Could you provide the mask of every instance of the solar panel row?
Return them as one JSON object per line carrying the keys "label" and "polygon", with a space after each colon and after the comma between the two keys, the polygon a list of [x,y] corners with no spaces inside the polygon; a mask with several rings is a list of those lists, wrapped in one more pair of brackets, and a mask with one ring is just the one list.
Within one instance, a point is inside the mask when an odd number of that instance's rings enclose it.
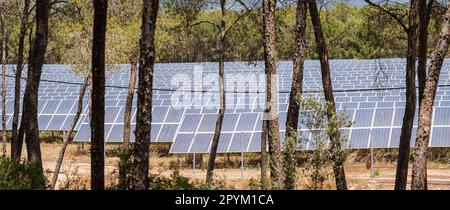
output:
{"label": "solar panel row", "polygon": [[[398,145],[398,137],[405,104],[405,95],[403,89],[360,91],[339,91],[345,89],[392,88],[404,86],[404,75],[405,63],[404,59],[383,59],[381,60],[331,60],[330,63],[337,108],[344,111],[354,123],[350,129],[343,130],[349,138],[348,146],[352,148],[364,148],[371,147],[390,148]],[[154,78],[153,117],[151,137],[153,142],[173,142],[171,152],[201,152],[209,150],[209,146],[212,136],[218,102],[216,95],[210,94],[218,91],[217,86],[211,85],[206,80],[206,75],[217,72],[217,63],[182,63],[178,64],[156,64]],[[223,133],[219,147],[220,152],[247,151],[259,151],[260,127],[259,113],[263,110],[262,104],[264,97],[264,80],[258,80],[260,74],[264,72],[263,63],[231,62],[226,64],[227,107]],[[69,65],[45,65],[39,90],[39,129],[44,130],[66,130],[75,112],[80,85],[71,83],[82,83],[83,77],[73,73],[73,67]],[[123,133],[123,116],[129,78],[129,64],[110,67],[107,74],[105,102],[106,106],[105,127],[105,138],[111,142],[121,142]],[[432,133],[431,146],[448,146],[450,141],[445,139],[445,135],[450,132],[450,88],[442,87],[437,90]],[[284,136],[285,114],[287,110],[291,83],[292,62],[280,62],[278,68],[280,123],[281,136]],[[190,96],[193,100],[187,102],[190,106],[178,109],[172,105],[174,92],[167,91],[175,88],[172,83],[175,75],[180,75],[194,80],[200,68],[203,81],[190,81],[190,85],[184,88],[189,91],[193,89],[207,92],[193,92]],[[304,88],[306,97],[321,97],[320,93],[322,88],[319,61],[305,61]],[[76,141],[90,141],[88,109],[84,108],[81,120],[77,127]],[[12,119],[14,78],[7,77],[7,98],[6,111],[8,118],[8,128],[10,128]],[[303,136],[301,144],[302,149],[314,149],[311,133],[300,126]],[[450,60],[444,62],[440,84],[450,84]],[[134,105],[132,115],[132,130],[134,129],[136,111]],[[8,66],[7,75],[14,76],[14,66]],[[261,91],[259,94],[245,93],[232,93],[236,91]],[[86,106],[89,96],[89,90],[84,99]],[[207,99],[207,105],[202,100],[208,96],[212,99]],[[22,92],[26,84],[22,80]],[[177,103],[186,105],[185,101]],[[48,80],[60,81],[55,83]],[[134,140],[133,133],[130,138]],[[200,100],[200,104],[195,103]]]}

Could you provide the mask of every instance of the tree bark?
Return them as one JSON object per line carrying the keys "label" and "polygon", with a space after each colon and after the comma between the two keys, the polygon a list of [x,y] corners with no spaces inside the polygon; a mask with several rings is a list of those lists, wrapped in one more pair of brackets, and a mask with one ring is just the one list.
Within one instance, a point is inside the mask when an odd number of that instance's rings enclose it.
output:
{"label": "tree bark", "polygon": [[18,58],[16,70],[15,75],[14,100],[14,109],[12,126],[11,147],[11,159],[20,159],[23,139],[19,141],[18,128],[18,123],[20,111],[20,98],[21,78],[23,70],[24,64],[24,58],[25,40],[28,22],[28,14],[30,4],[30,0],[24,0],[24,7],[22,13],[21,26],[19,34],[18,53]]}
{"label": "tree bark", "polygon": [[59,173],[64,157],[67,146],[71,143],[72,139],[71,140],[71,135],[73,132],[79,120],[81,113],[83,109],[83,100],[86,90],[89,79],[90,78],[86,77],[83,82],[83,84],[81,87],[80,94],[78,98],[78,104],[77,111],[72,121],[71,125],[69,129],[65,134],[63,138],[63,145],[60,151],[52,178],[51,183],[51,189],[53,190],[55,189],[58,178]]}
{"label": "tree bark", "polygon": [[213,178],[213,171],[215,166],[215,162],[218,146],[222,128],[222,123],[224,118],[225,110],[225,93],[224,88],[225,80],[224,76],[225,62],[225,55],[226,51],[225,46],[225,38],[226,24],[225,20],[226,10],[226,0],[220,0],[221,10],[220,36],[218,41],[220,58],[219,59],[219,83],[220,105],[219,110],[216,121],[215,130],[212,141],[211,149],[207,169],[206,182],[207,186],[211,186]]}
{"label": "tree bark", "polygon": [[38,91],[41,75],[43,64],[44,62],[48,39],[48,21],[50,4],[49,0],[40,0],[36,2],[36,29],[30,64],[28,70],[28,76],[23,105],[23,113],[22,121],[24,121],[23,132],[24,130],[25,140],[27,147],[28,160],[37,163],[40,167],[42,173],[42,161],[41,156],[39,136],[37,115],[38,95]]}
{"label": "tree bark", "polygon": [[[16,151],[18,152],[17,156],[20,160],[22,153],[22,149],[25,136],[25,128],[27,125],[25,118],[26,120],[26,114],[22,114],[22,116],[18,132],[18,139]],[[32,78],[32,72],[29,70],[32,62],[33,57],[34,45],[35,41],[33,37],[33,25],[31,25],[30,28],[30,32],[28,38],[29,46],[29,50],[28,55],[29,53],[28,60],[27,83],[28,86],[28,78]],[[25,113],[25,107],[27,102],[26,98],[29,97],[25,94],[24,94],[22,107],[22,112]]]}
{"label": "tree bark", "polygon": [[107,20],[107,12],[108,0],[95,0],[94,3],[93,49],[92,50],[92,80],[91,99],[92,105],[91,109],[92,115],[90,124],[91,128],[91,189],[96,190],[104,190],[104,140],[104,118],[105,108],[104,104],[105,88],[105,39]]}
{"label": "tree bark", "polygon": [[159,0],[143,0],[142,25],[141,29],[140,52],[140,57],[138,91],[137,123],[136,128],[136,142],[134,148],[134,159],[133,163],[134,167],[133,174],[133,188],[141,190],[148,189],[149,185],[149,179],[148,175],[149,171],[149,153],[150,135],[152,116],[152,95],[153,75],[155,55],[155,45],[154,43],[157,17],[159,6]]}
{"label": "tree bark", "polygon": [[282,189],[284,184],[281,149],[280,149],[279,126],[278,98],[276,74],[277,62],[276,39],[275,20],[276,4],[277,0],[263,0],[263,15],[264,37],[264,55],[266,79],[266,100],[268,104],[267,110],[270,115],[271,120],[267,120],[268,126],[268,131],[269,153],[271,158],[270,165],[272,185],[272,189]]}
{"label": "tree bark", "polygon": [[[336,115],[336,109],[333,92],[332,82],[330,73],[330,69],[328,61],[328,53],[324,37],[319,14],[316,1],[314,0],[308,0],[309,9],[312,22],[314,30],[314,33],[317,45],[317,52],[319,56],[321,65],[322,81],[323,86],[324,90],[325,99],[328,105],[327,112],[327,116],[329,120]],[[345,174],[344,165],[345,160],[341,152],[332,152],[333,169],[335,178],[336,186],[337,190],[347,190],[347,186]],[[329,133],[331,145],[330,150],[333,151],[340,151],[341,149],[340,134],[339,129],[332,129],[336,132]]]}
{"label": "tree bark", "polygon": [[300,106],[302,94],[304,62],[306,51],[306,25],[307,5],[305,0],[297,0],[296,26],[295,31],[295,49],[293,70],[292,77],[292,83],[289,102],[288,112],[287,112],[285,145],[288,145],[288,142],[295,147],[285,147],[285,160],[284,164],[289,164],[290,169],[285,168],[285,189],[295,189],[295,170],[296,172],[295,156],[298,134],[298,122]]}
{"label": "tree bark", "polygon": [[268,186],[267,169],[267,137],[268,129],[267,122],[266,120],[262,120],[262,124],[261,141],[261,188],[262,190],[266,190],[270,188]]}
{"label": "tree bark", "polygon": [[416,142],[416,148],[413,154],[413,160],[412,177],[411,188],[414,190],[427,190],[427,152],[431,129],[431,125],[433,106],[438,84],[440,73],[444,59],[447,53],[450,41],[450,5],[445,15],[445,16],[439,40],[436,48],[432,55],[429,68],[429,71],[426,83],[422,102],[420,106],[419,121]]}
{"label": "tree bark", "polygon": [[417,44],[417,34],[418,20],[419,0],[411,0],[409,19],[409,27],[407,32],[408,38],[408,44],[406,70],[406,99],[405,112],[401,132],[397,166],[395,188],[397,190],[405,190],[406,188],[408,172],[408,167],[410,148],[410,143],[412,132],[416,107],[416,91],[415,76],[416,66]]}
{"label": "tree bark", "polygon": [[130,81],[128,89],[128,94],[127,96],[125,109],[124,116],[124,128],[123,141],[123,145],[124,149],[128,149],[130,141],[131,119],[132,110],[133,100],[135,89],[136,80],[137,72],[137,63],[133,61],[131,65],[130,74]]}
{"label": "tree bark", "polygon": [[8,38],[6,26],[6,22],[5,18],[4,13],[5,8],[4,5],[0,5],[0,23],[2,31],[2,88],[1,92],[2,102],[2,151],[2,158],[6,157],[6,104],[6,78],[7,50],[7,40]]}
{"label": "tree bark", "polygon": [[[417,74],[419,90],[419,106],[422,100],[425,87],[427,70],[427,63],[428,41],[428,30],[431,12],[434,0],[430,0],[428,4],[426,0],[421,0],[423,1],[419,1],[419,10],[418,14],[419,18],[418,33],[418,49],[417,53],[418,61],[417,70]],[[419,111],[420,113],[420,106]]]}

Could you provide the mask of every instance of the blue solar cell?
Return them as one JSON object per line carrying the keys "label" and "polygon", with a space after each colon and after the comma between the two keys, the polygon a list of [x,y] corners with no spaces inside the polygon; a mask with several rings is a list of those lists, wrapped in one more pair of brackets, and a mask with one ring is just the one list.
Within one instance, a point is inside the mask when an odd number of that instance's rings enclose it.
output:
{"label": "blue solar cell", "polygon": [[251,137],[251,133],[235,133],[232,140],[229,150],[229,152],[245,152],[247,149],[248,144],[250,143]]}
{"label": "blue solar cell", "polygon": [[60,100],[49,100],[46,104],[44,108],[41,113],[42,114],[53,114],[57,111],[56,110],[61,102]]}
{"label": "blue solar cell", "polygon": [[123,134],[124,126],[122,125],[117,124],[112,127],[111,131],[107,137],[108,138],[106,138],[108,142],[122,142],[123,140]]}
{"label": "blue solar cell", "polygon": [[193,153],[208,153],[210,149],[210,146],[213,135],[211,134],[197,134],[190,149],[190,152]]}
{"label": "blue solar cell", "polygon": [[105,110],[105,123],[114,123],[120,109],[120,107],[106,107]]}
{"label": "blue solar cell", "polygon": [[156,142],[158,139],[158,135],[161,129],[162,125],[160,124],[152,124],[151,127],[151,134],[150,132],[151,140],[152,142]]}
{"label": "blue solar cell", "polygon": [[437,107],[436,109],[435,107],[434,124],[435,125],[450,125],[450,107]]}
{"label": "blue solar cell", "polygon": [[214,114],[204,114],[200,126],[198,130],[200,132],[213,132],[215,129],[216,115]]}
{"label": "blue solar cell", "polygon": [[356,110],[353,127],[370,127],[371,125],[373,113],[373,110],[369,109],[363,109],[359,110]]}
{"label": "blue solar cell", "polygon": [[349,144],[350,149],[356,149],[367,148],[368,144],[369,136],[369,129],[354,129],[352,131],[350,139]]}
{"label": "blue solar cell", "polygon": [[201,119],[201,115],[196,115],[188,114],[190,115],[185,115],[185,117],[182,123],[179,131],[182,132],[195,132]]}
{"label": "blue solar cell", "polygon": [[123,124],[124,122],[124,118],[125,114],[124,116],[125,108],[127,107],[121,107],[119,110],[115,123],[118,124]]}
{"label": "blue solar cell", "polygon": [[259,132],[254,132],[252,136],[252,137],[248,150],[248,152],[261,152],[261,133]]}
{"label": "blue solar cell", "polygon": [[168,112],[165,123],[180,122],[184,113],[184,108],[175,108],[171,107]]}
{"label": "blue solar cell", "polygon": [[61,128],[64,124],[65,121],[67,117],[66,115],[54,115],[50,122],[50,123],[47,129],[50,130],[61,130]]}
{"label": "blue solar cell", "polygon": [[40,114],[45,106],[47,102],[47,100],[43,100],[41,99],[39,100],[38,101],[38,110],[37,108],[38,112],[36,113]]}
{"label": "blue solar cell", "polygon": [[393,109],[376,109],[375,113],[374,124],[375,127],[382,126],[391,126],[393,115]]}
{"label": "blue solar cell", "polygon": [[176,131],[178,126],[177,125],[169,124],[164,124],[162,128],[158,137],[157,141],[159,142],[163,142],[172,141],[174,139]]}
{"label": "blue solar cell", "polygon": [[285,123],[287,119],[287,113],[285,112],[280,112],[279,115],[279,124],[280,130],[286,130],[286,125]]}
{"label": "blue solar cell", "polygon": [[50,115],[39,115],[38,118],[38,125],[40,130],[46,130],[46,128],[47,128],[52,116]]}
{"label": "blue solar cell", "polygon": [[191,144],[193,137],[194,137],[193,134],[179,134],[176,139],[172,145],[170,152],[173,153],[189,153],[189,148]]}
{"label": "blue solar cell", "polygon": [[373,128],[371,142],[369,146],[369,147],[376,148],[386,148],[388,147],[390,134],[391,129],[387,128],[375,128],[374,130]]}
{"label": "blue solar cell", "polygon": [[152,122],[159,123],[163,123],[167,113],[168,109],[168,107],[154,107],[152,113]]}
{"label": "blue solar cell", "polygon": [[390,138],[391,140],[389,146],[389,148],[398,148],[399,146],[400,137],[401,133],[401,128],[393,128],[391,134],[391,138]]}
{"label": "blue solar cell", "polygon": [[113,99],[105,99],[105,106],[109,107],[109,106],[113,107],[117,105],[117,100]]}
{"label": "blue solar cell", "polygon": [[87,124],[83,124],[78,131],[75,138],[76,141],[89,141],[90,139],[91,132],[90,130],[90,126]]}
{"label": "blue solar cell", "polygon": [[[58,114],[67,114],[71,113],[71,112],[72,106],[74,110],[76,113],[77,105],[75,105],[76,100],[63,100],[58,108],[55,113]],[[87,104],[83,104],[84,106]]]}
{"label": "blue solar cell", "polygon": [[400,126],[402,125],[405,109],[403,108],[396,108],[395,111],[394,122],[393,126]]}
{"label": "blue solar cell", "polygon": [[231,141],[232,135],[231,133],[222,133],[220,136],[218,146],[218,153],[227,153],[229,145]]}
{"label": "blue solar cell", "polygon": [[225,114],[222,124],[222,131],[226,132],[227,131],[234,131],[235,127],[237,123],[238,117],[239,119],[239,114]]}
{"label": "blue solar cell", "polygon": [[450,135],[450,127],[437,127],[432,129],[431,147],[449,147],[450,145],[449,137]]}
{"label": "blue solar cell", "polygon": [[253,131],[255,127],[256,122],[258,118],[258,114],[256,113],[242,113],[240,117],[236,130],[237,131]]}
{"label": "blue solar cell", "polygon": [[[389,147],[390,148],[398,148],[399,146],[401,132],[401,128],[393,128],[392,131],[391,137],[391,141]],[[413,127],[412,133],[411,136],[411,147],[413,147],[415,146],[415,142],[416,138],[417,127]]]}

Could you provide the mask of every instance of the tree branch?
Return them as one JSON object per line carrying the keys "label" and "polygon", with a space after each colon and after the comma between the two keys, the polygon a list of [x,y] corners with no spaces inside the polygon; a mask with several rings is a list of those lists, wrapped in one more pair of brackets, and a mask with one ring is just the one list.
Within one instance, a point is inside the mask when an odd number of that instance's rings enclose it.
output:
{"label": "tree branch", "polygon": [[386,9],[379,5],[372,2],[373,1],[368,0],[364,0],[365,2],[374,7],[387,14],[397,21],[399,23],[406,33],[409,33],[409,27],[407,27],[399,17],[395,14]]}

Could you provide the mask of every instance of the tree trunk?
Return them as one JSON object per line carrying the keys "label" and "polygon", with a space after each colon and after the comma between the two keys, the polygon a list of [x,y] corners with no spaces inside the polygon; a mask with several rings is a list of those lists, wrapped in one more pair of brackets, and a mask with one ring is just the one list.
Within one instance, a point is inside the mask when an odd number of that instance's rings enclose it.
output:
{"label": "tree trunk", "polygon": [[60,151],[55,168],[53,176],[51,182],[51,189],[54,190],[57,182],[59,173],[64,157],[67,146],[71,143],[72,139],[71,140],[71,135],[75,128],[77,124],[83,109],[83,100],[86,90],[89,79],[90,78],[86,77],[83,82],[83,84],[81,87],[80,94],[78,98],[78,104],[77,111],[72,121],[71,126],[67,132],[65,133],[63,141],[63,145]]}
{"label": "tree trunk", "polygon": [[273,185],[273,189],[282,189],[284,184],[281,149],[280,148],[279,128],[278,95],[276,75],[277,62],[276,39],[275,20],[276,4],[276,0],[263,0],[263,15],[264,37],[264,56],[265,62],[266,84],[266,100],[268,104],[267,111],[271,120],[267,120],[268,126],[268,131],[269,153],[271,158],[270,162],[271,178]]}
{"label": "tree trunk", "polygon": [[[419,9],[418,13],[419,18],[418,33],[418,48],[417,55],[418,59],[417,74],[419,90],[419,106],[422,100],[426,81],[426,77],[427,71],[426,69],[427,65],[428,39],[428,29],[433,1],[435,0],[430,0],[428,4],[426,0],[421,0],[423,1],[419,1]],[[419,111],[420,113],[420,106]]]}
{"label": "tree trunk", "polygon": [[23,115],[22,119],[24,122],[23,130],[27,147],[28,160],[37,163],[40,167],[41,174],[42,172],[42,161],[41,156],[39,136],[37,115],[38,99],[38,91],[41,75],[43,64],[44,62],[48,39],[48,21],[50,4],[48,0],[40,0],[36,2],[36,29],[30,64],[28,70],[28,76],[23,105]]}
{"label": "tree trunk", "polygon": [[206,182],[207,186],[211,186],[213,177],[213,172],[215,165],[215,160],[222,128],[222,123],[224,118],[225,110],[225,95],[224,88],[225,80],[224,76],[225,62],[225,36],[226,24],[225,20],[226,10],[226,0],[220,0],[221,10],[221,14],[220,37],[218,41],[220,54],[219,63],[219,82],[220,102],[220,106],[216,121],[215,130],[212,141],[211,149],[207,169]]}
{"label": "tree trunk", "polygon": [[428,76],[425,87],[424,94],[419,115],[419,120],[416,143],[416,149],[414,150],[413,159],[412,177],[411,188],[414,190],[427,190],[427,152],[431,129],[431,125],[433,106],[441,69],[442,67],[443,61],[447,53],[450,41],[450,5],[445,15],[442,29],[440,33],[440,38],[434,51],[431,58]]}
{"label": "tree trunk", "polygon": [[[18,132],[18,138],[16,152],[17,152],[17,156],[20,160],[22,153],[22,149],[25,136],[25,127],[27,126],[27,122],[26,120],[27,114],[22,114],[22,116]],[[31,25],[30,28],[30,32],[28,38],[29,46],[29,50],[28,55],[29,53],[28,60],[28,65],[27,78],[32,78],[32,73],[29,69],[31,68],[32,58],[33,60],[34,43],[35,41],[33,37],[33,25]],[[24,113],[27,101],[26,97],[27,98],[28,97],[25,93],[23,97],[22,112]],[[27,80],[27,84],[28,86],[28,82]]]}
{"label": "tree trunk", "polygon": [[415,74],[416,66],[417,44],[418,9],[419,0],[412,0],[410,8],[408,35],[408,44],[406,70],[406,99],[405,112],[401,132],[397,166],[395,188],[397,190],[405,190],[406,188],[408,172],[408,167],[410,148],[410,144],[416,108],[416,99]]}
{"label": "tree trunk", "polygon": [[295,156],[298,134],[298,122],[300,106],[302,95],[304,61],[306,50],[306,25],[307,5],[305,0],[297,0],[296,26],[295,31],[296,35],[295,42],[295,49],[292,79],[292,85],[291,89],[286,123],[285,158],[284,164],[289,167],[285,167],[285,189],[295,189],[296,175],[296,161]]}
{"label": "tree trunk", "polygon": [[140,52],[140,57],[138,91],[136,137],[136,142],[134,148],[134,153],[133,188],[141,190],[148,189],[149,185],[149,179],[148,175],[149,171],[149,153],[150,135],[152,116],[152,96],[153,74],[155,55],[155,47],[154,43],[157,17],[159,6],[159,0],[143,0],[142,25],[141,29]]}
{"label": "tree trunk", "polygon": [[18,130],[18,124],[20,109],[20,96],[21,78],[24,65],[24,56],[25,40],[27,28],[28,20],[28,13],[30,4],[30,0],[24,0],[24,7],[22,12],[21,29],[20,27],[18,50],[18,58],[16,70],[15,75],[14,100],[14,109],[12,126],[11,147],[11,159],[20,159],[23,139],[19,143]]}
{"label": "tree trunk", "polygon": [[[334,99],[330,69],[328,61],[328,53],[324,37],[317,5],[315,0],[308,0],[308,3],[316,41],[317,45],[317,50],[320,60],[321,66],[322,80],[324,91],[325,99],[328,105],[327,112],[327,116],[329,120],[336,115],[336,108]],[[333,167],[336,185],[337,190],[347,190],[347,186],[344,168],[344,164],[345,160],[341,152],[338,152],[341,150],[340,133],[339,129],[332,129],[336,132],[329,133],[331,145],[330,150],[337,152],[332,152]]]}
{"label": "tree trunk", "polygon": [[105,37],[107,21],[107,12],[108,0],[96,0],[94,3],[93,49],[92,50],[92,78],[91,101],[92,105],[91,110],[91,120],[90,124],[91,128],[91,189],[96,190],[104,190],[104,140],[104,120],[105,108],[104,104],[105,88]]}
{"label": "tree trunk", "polygon": [[6,105],[6,78],[7,50],[7,41],[8,37],[6,28],[6,24],[4,15],[3,10],[6,8],[0,6],[0,22],[2,30],[2,88],[1,92],[2,102],[2,151],[2,158],[6,157]]}
{"label": "tree trunk", "polygon": [[125,111],[124,114],[124,128],[123,141],[123,145],[124,149],[128,149],[130,141],[131,119],[132,110],[133,100],[135,89],[137,70],[137,63],[133,61],[131,65],[130,74],[130,81],[128,89],[128,93],[126,101]]}
{"label": "tree trunk", "polygon": [[268,124],[266,120],[263,120],[262,123],[261,142],[261,188],[262,190],[266,190],[270,188],[268,186],[267,169],[267,138],[268,128],[267,124]]}

